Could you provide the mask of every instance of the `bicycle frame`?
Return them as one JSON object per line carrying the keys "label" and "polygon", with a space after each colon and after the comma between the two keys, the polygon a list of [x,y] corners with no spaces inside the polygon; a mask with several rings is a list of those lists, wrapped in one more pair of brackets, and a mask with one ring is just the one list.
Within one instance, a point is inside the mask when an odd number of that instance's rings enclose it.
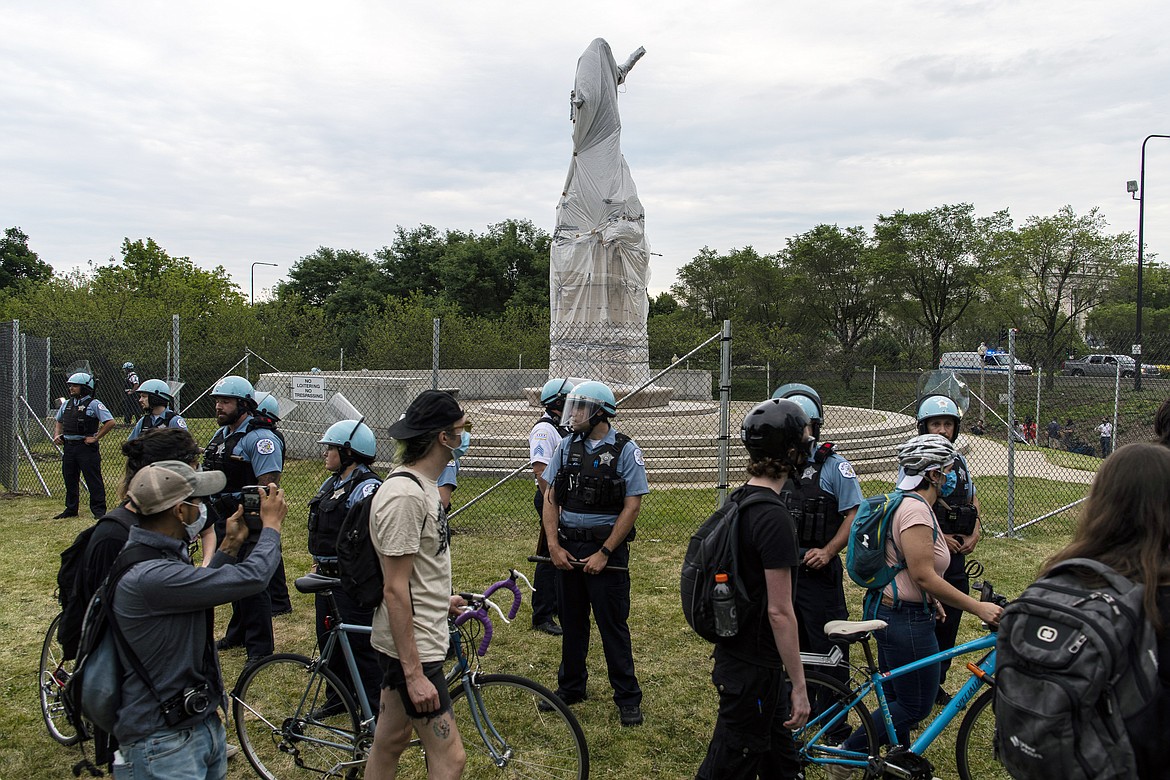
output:
{"label": "bicycle frame", "polygon": [[[876,695],[880,714],[885,727],[888,744],[896,746],[897,740],[884,689],[885,683],[933,664],[983,650],[990,651],[975,665],[981,672],[973,673],[942,711],[929,722],[909,747],[912,752],[921,755],[946,728],[956,716],[966,708],[989,678],[994,675],[996,654],[996,633],[987,635],[886,672],[872,672],[872,662],[865,672],[869,678],[859,687],[853,688],[853,696],[837,715],[822,724],[807,742],[815,745],[830,758],[809,757],[810,763],[829,764],[865,768],[868,764],[870,756],[837,747],[830,747],[820,742],[826,733],[845,718],[850,708],[863,700],[872,692]],[[872,655],[866,639],[867,661]]]}

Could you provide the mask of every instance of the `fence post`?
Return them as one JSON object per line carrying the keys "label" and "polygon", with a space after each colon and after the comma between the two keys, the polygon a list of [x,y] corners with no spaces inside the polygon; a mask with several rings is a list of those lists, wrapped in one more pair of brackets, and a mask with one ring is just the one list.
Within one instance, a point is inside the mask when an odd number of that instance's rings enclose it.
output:
{"label": "fence post", "polygon": [[11,467],[10,478],[8,482],[11,492],[15,493],[19,491],[18,480],[19,471],[16,453],[16,446],[18,426],[18,390],[17,375],[19,368],[19,347],[20,335],[19,320],[14,319],[11,324],[13,353],[7,358],[11,359],[11,383],[9,389],[11,408],[11,435],[7,441],[0,442],[0,446]]}
{"label": "fence post", "polygon": [[1035,416],[1034,418],[1037,431],[1036,440],[1036,445],[1038,446],[1040,435],[1041,424],[1042,425],[1040,412],[1041,400],[1041,380],[1043,373],[1043,366],[1038,364],[1036,378],[1036,393]]}
{"label": "fence post", "polygon": [[1121,371],[1121,364],[1118,362],[1115,369],[1115,389],[1114,406],[1112,430],[1110,440],[1110,451],[1116,449],[1119,434],[1118,427],[1119,405],[1119,394]]}
{"label": "fence post", "polygon": [[439,348],[439,344],[441,324],[440,318],[433,318],[433,325],[432,348],[432,389],[438,390],[439,384],[439,359],[440,355]]}
{"label": "fence post", "polygon": [[[173,370],[171,378],[178,383],[181,377],[180,366],[180,316],[175,313],[172,317],[172,334],[171,357],[173,361]],[[181,408],[181,403],[180,391],[175,393],[174,406],[176,410]]]}
{"label": "fence post", "polygon": [[1010,327],[1008,331],[1009,341],[1008,409],[1007,423],[1008,427],[1007,506],[1007,536],[1014,536],[1014,503],[1015,471],[1014,467],[1015,453],[1015,426],[1014,401],[1016,360],[1015,355],[1015,345],[1016,329]]}
{"label": "fence post", "polygon": [[51,356],[52,352],[51,345],[51,337],[46,337],[45,376],[45,404],[44,409],[47,411],[52,409],[51,369]]}
{"label": "fence post", "polygon": [[720,415],[719,456],[717,498],[718,506],[723,506],[727,498],[728,482],[728,457],[731,375],[731,320],[724,320],[722,337],[720,343],[721,358],[720,379]]}
{"label": "fence post", "polygon": [[876,404],[876,365],[875,363],[872,369],[871,388],[871,411],[875,410]]}
{"label": "fence post", "polygon": [[339,371],[344,371],[344,347],[340,347],[339,367]]}

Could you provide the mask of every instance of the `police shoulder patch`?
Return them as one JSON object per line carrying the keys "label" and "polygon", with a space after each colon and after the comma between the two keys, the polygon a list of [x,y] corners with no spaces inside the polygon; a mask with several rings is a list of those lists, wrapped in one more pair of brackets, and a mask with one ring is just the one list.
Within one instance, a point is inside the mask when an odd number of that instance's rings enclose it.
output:
{"label": "police shoulder patch", "polygon": [[842,459],[838,466],[839,471],[843,477],[852,479],[857,477],[856,472],[849,461]]}
{"label": "police shoulder patch", "polygon": [[183,429],[187,429],[188,427],[187,423],[184,418],[180,417],[175,418],[176,426]]}
{"label": "police shoulder patch", "polygon": [[107,407],[99,400],[92,405],[99,411],[108,411]]}
{"label": "police shoulder patch", "polygon": [[633,452],[633,456],[635,463],[639,465],[644,467],[645,463],[643,452],[640,447],[635,446]]}
{"label": "police shoulder patch", "polygon": [[373,482],[368,482],[362,489],[360,496],[361,500],[365,498],[376,492],[379,486]]}
{"label": "police shoulder patch", "polygon": [[271,454],[275,451],[275,442],[269,438],[261,438],[256,443],[255,448],[258,453],[266,455]]}

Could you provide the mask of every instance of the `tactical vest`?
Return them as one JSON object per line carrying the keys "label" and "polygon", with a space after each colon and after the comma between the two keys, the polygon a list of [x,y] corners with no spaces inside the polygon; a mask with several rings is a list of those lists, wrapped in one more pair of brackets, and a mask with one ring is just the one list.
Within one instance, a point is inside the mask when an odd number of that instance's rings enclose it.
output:
{"label": "tactical vest", "polygon": [[834,452],[832,443],[825,443],[818,448],[812,460],[800,475],[799,484],[795,489],[785,492],[786,503],[796,528],[799,547],[803,549],[822,548],[830,542],[839,528],[841,520],[836,496],[820,488],[821,473],[829,457]]}
{"label": "tactical vest", "polygon": [[593,452],[587,452],[582,435],[575,435],[561,458],[561,462],[554,480],[555,495],[558,503],[562,509],[579,513],[619,515],[623,508],[626,489],[625,480],[619,476],[618,463],[622,450],[631,439],[618,431],[614,443],[603,445]]}
{"label": "tactical vest", "polygon": [[204,452],[203,469],[207,471],[221,471],[227,476],[227,483],[223,492],[228,493],[239,492],[243,486],[256,484],[257,476],[254,471],[251,462],[232,456],[241,439],[250,431],[261,429],[269,431],[279,440],[283,451],[285,443],[282,434],[273,428],[270,423],[253,417],[251,424],[225,436],[226,427],[218,430]]}
{"label": "tactical vest", "polygon": [[561,437],[563,438],[570,433],[569,429],[559,424],[557,420],[554,419],[545,412],[538,420],[536,424],[534,424],[532,430],[541,423],[547,423],[553,426]]}
{"label": "tactical vest", "polygon": [[967,536],[973,534],[978,516],[978,512],[972,501],[970,476],[965,459],[957,458],[954,465],[957,481],[954,491],[947,497],[939,497],[933,507],[940,529],[944,534]]}
{"label": "tactical vest", "polygon": [[338,475],[331,476],[323,485],[320,491],[309,503],[308,534],[308,548],[311,555],[319,557],[337,557],[337,537],[348,510],[348,501],[355,487],[370,477],[378,478],[375,473],[364,465],[358,465],[351,474],[349,480],[339,488],[337,484]]}
{"label": "tactical vest", "polygon": [[98,431],[100,424],[96,416],[87,415],[88,406],[96,400],[91,395],[85,399],[79,400],[71,399],[63,417],[63,432],[69,435],[92,436]]}
{"label": "tactical vest", "polygon": [[160,417],[156,418],[150,413],[146,414],[142,419],[141,432],[144,433],[149,430],[157,428],[164,428],[168,427],[171,421],[177,416],[177,412],[167,409]]}

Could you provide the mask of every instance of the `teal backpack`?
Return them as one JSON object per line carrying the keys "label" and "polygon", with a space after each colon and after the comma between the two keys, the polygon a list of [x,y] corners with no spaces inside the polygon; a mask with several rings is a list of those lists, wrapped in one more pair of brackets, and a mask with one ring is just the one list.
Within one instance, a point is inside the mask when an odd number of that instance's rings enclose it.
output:
{"label": "teal backpack", "polygon": [[[893,566],[886,562],[886,544],[890,536],[891,519],[905,496],[911,496],[925,504],[926,500],[913,491],[897,490],[891,493],[866,498],[859,506],[852,522],[848,542],[846,561],[846,569],[851,579],[858,585],[868,589],[865,601],[865,617],[871,617],[880,598],[881,591],[893,581],[898,572],[906,568],[906,562],[900,558]],[[937,538],[938,528],[936,522],[932,530],[933,538]]]}

